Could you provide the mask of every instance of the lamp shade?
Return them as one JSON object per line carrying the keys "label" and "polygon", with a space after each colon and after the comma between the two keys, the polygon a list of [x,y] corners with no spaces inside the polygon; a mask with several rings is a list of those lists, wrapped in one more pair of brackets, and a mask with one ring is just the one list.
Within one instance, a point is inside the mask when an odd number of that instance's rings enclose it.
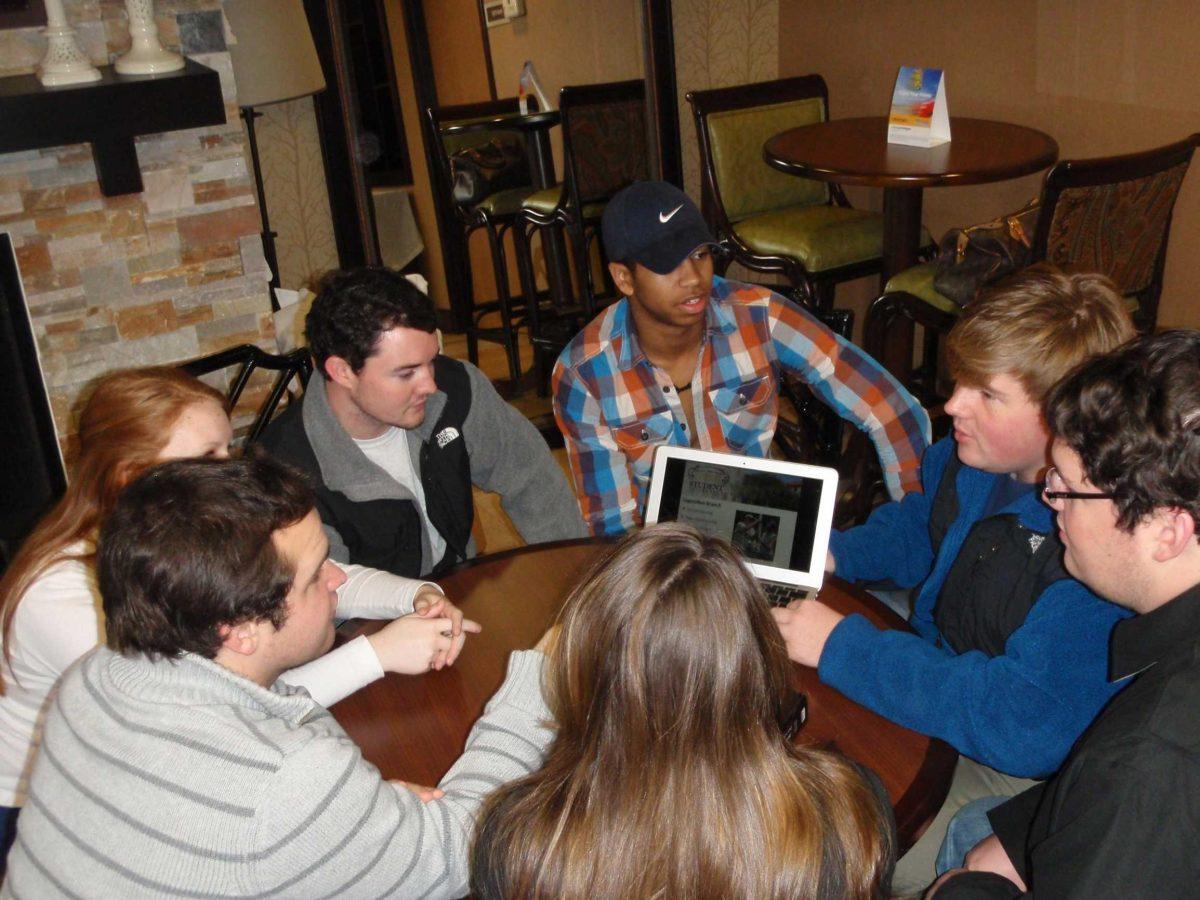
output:
{"label": "lamp shade", "polygon": [[326,86],[303,5],[302,0],[226,0],[224,8],[234,39],[229,46],[236,85],[239,107],[255,107],[290,100],[320,92]]}

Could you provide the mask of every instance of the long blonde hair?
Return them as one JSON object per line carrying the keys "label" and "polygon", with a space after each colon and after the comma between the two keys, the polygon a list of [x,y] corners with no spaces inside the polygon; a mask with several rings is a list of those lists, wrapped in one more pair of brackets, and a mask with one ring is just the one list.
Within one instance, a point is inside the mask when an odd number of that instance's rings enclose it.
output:
{"label": "long blonde hair", "polygon": [[793,747],[780,732],[779,715],[788,687],[789,666],[783,643],[759,588],[727,544],[682,525],[658,525],[627,537],[595,567],[567,599],[560,617],[561,630],[549,657],[545,690],[558,729],[542,769],[501,789],[486,805],[477,830],[471,890],[478,896],[609,898],[662,896],[781,897],[870,897],[877,891],[890,864],[892,849],[887,814],[858,771],[832,752]]}
{"label": "long blonde hair", "polygon": [[[221,393],[177,368],[151,367],[114,372],[99,378],[83,407],[78,428],[79,451],[66,493],[29,534],[0,582],[0,626],[5,660],[11,659],[10,637],[13,619],[21,600],[34,581],[53,563],[70,557],[91,564],[94,557],[94,541],[99,525],[111,510],[121,489],[154,463],[168,441],[173,426],[188,407],[203,400],[225,404]],[[85,552],[69,555],[66,548],[84,541]]]}

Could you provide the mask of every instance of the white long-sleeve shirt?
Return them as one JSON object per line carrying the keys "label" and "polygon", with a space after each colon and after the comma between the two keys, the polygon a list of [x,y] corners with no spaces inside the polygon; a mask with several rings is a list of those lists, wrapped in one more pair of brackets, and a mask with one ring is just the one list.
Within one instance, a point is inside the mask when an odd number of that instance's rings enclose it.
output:
{"label": "white long-sleeve shirt", "polygon": [[[0,698],[0,806],[23,806],[32,761],[40,740],[42,723],[53,689],[63,671],[89,650],[105,641],[103,608],[93,567],[72,558],[53,563],[29,586],[17,608],[10,633],[10,662],[0,662],[6,692]],[[288,684],[304,687],[325,708],[385,674],[368,639],[361,636],[311,662],[285,673],[281,678]],[[412,612],[417,591],[428,583],[361,566],[346,565],[347,580],[338,592],[337,615],[346,618],[395,618]],[[68,548],[65,556],[86,552],[81,544]]]}

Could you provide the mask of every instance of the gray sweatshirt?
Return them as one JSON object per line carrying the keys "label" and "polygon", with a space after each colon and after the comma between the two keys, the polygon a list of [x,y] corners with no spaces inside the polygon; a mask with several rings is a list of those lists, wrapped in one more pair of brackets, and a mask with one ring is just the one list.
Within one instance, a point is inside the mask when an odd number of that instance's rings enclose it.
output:
{"label": "gray sweatshirt", "polygon": [[99,896],[459,897],[467,892],[468,845],[479,803],[498,785],[537,768],[551,735],[540,689],[543,656],[534,650],[512,653],[507,678],[468,737],[465,751],[441,782],[446,798],[423,804],[408,790],[383,780],[330,714],[303,691],[278,683],[269,691],[201,657],[187,655],[176,661],[121,656],[100,647],[67,672],[47,724],[2,892],[4,897]]}
{"label": "gray sweatshirt", "polygon": [[[499,494],[503,508],[527,544],[582,537],[587,533],[573,490],[542,437],[525,416],[501,398],[488,378],[476,367],[462,361],[470,383],[470,409],[463,424],[462,437],[469,455],[472,483],[483,490]],[[323,489],[339,492],[355,503],[392,499],[415,501],[414,495],[366,457],[338,421],[328,403],[323,375],[315,371],[304,397],[302,411],[304,434],[317,460]],[[420,447],[431,437],[448,399],[440,389],[428,398],[423,424],[405,431],[414,475],[421,480]],[[351,524],[331,521],[323,511],[331,558],[342,563],[353,561],[341,532]],[[440,560],[433,559],[427,533],[422,528],[422,574],[428,574]],[[280,430],[277,424],[264,435],[264,445],[287,460],[287,453],[279,453]],[[468,544],[468,556],[475,556],[474,539]]]}

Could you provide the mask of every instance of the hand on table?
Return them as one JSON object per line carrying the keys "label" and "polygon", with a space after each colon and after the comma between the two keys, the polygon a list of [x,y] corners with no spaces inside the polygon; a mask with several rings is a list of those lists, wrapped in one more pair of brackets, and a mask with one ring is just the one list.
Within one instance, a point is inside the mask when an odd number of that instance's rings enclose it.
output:
{"label": "hand on table", "polygon": [[414,613],[423,618],[441,617],[450,619],[451,624],[452,649],[443,663],[450,666],[457,659],[465,640],[464,632],[479,633],[482,627],[473,621],[464,619],[462,611],[458,608],[436,588],[427,586],[420,589],[414,599]]}
{"label": "hand on table", "polygon": [[786,645],[788,657],[794,662],[815,668],[818,664],[825,644],[830,634],[844,616],[817,600],[795,600],[785,608],[775,608],[771,610]]}
{"label": "hand on table", "polygon": [[368,637],[384,671],[410,675],[421,674],[430,670],[439,670],[456,659],[468,632],[479,632],[481,627],[470,619],[460,619],[460,632],[456,638],[453,634],[454,620],[445,616],[435,616],[428,610],[425,615],[413,614],[396,619]]}

